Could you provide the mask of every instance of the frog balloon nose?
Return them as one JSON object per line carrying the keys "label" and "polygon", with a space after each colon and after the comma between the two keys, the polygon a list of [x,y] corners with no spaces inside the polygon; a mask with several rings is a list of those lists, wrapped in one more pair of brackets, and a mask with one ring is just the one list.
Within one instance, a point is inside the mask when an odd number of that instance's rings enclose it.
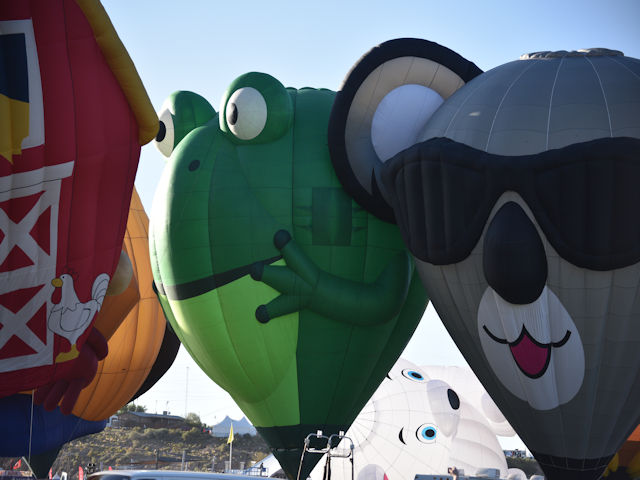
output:
{"label": "frog balloon nose", "polygon": [[509,202],[502,206],[493,218],[487,230],[484,241],[483,263],[484,273],[488,283],[503,299],[513,304],[526,304],[531,303],[539,297],[545,285],[547,277],[547,265],[545,252],[542,242],[534,225],[519,205],[513,202]]}

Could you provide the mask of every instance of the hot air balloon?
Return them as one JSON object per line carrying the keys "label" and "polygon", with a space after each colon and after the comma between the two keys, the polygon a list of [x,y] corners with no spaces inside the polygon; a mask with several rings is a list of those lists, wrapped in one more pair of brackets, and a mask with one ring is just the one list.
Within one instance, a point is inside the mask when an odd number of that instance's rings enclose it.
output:
{"label": "hot air balloon", "polygon": [[163,339],[155,361],[152,366],[146,378],[134,395],[130,398],[130,402],[132,402],[147,392],[160,380],[173,364],[179,351],[180,341],[174,332],[169,322],[166,322]]}
{"label": "hot air balloon", "polygon": [[68,415],[62,414],[59,408],[49,411],[45,410],[42,405],[34,405],[32,395],[22,394],[17,394],[0,398],[0,427],[2,431],[0,438],[0,456],[5,457],[35,456],[52,451],[57,452],[63,444],[82,436],[102,431],[106,425],[106,420],[90,421],[78,417],[72,414]]}
{"label": "hot air balloon", "polygon": [[[148,244],[148,219],[138,195],[134,188],[123,248],[133,264],[134,276],[132,281],[137,287],[139,299],[117,329],[109,339],[109,355],[99,363],[96,377],[81,393],[72,412],[76,416],[89,420],[98,420],[107,419],[123,406],[128,403],[144,382],[156,360],[165,335],[166,320],[152,287],[152,277]],[[96,328],[101,329],[102,325],[110,323],[108,318],[101,318],[104,312],[100,312],[96,322]]]}
{"label": "hot air balloon", "polygon": [[506,478],[507,480],[541,480],[540,478],[536,479],[536,477],[541,477],[538,475],[533,475],[528,479],[527,478],[526,474],[521,470],[517,469],[509,469],[509,471]]}
{"label": "hot air balloon", "polygon": [[[477,67],[445,47],[424,40],[398,39],[383,44],[363,57],[346,79],[332,111],[345,128],[329,131],[334,160],[346,165],[340,180],[358,195],[364,207],[396,220],[435,308],[459,349],[510,424],[533,453],[549,480],[597,479],[640,419],[640,318],[638,288],[640,281],[640,227],[634,216],[640,205],[640,191],[635,187],[640,170],[640,61],[610,49],[534,53],[483,73]],[[396,124],[412,126],[408,134],[395,136],[391,130]],[[404,109],[421,102],[435,106],[431,109]]]}
{"label": "hot air balloon", "polygon": [[3,2],[0,8],[0,73],[2,121],[0,132],[0,324],[0,397],[38,388],[35,399],[51,409],[63,398],[62,411],[70,412],[79,392],[93,377],[98,360],[106,353],[106,342],[92,324],[103,303],[110,280],[119,259],[140,148],[156,135],[158,124],[153,109],[135,69],[100,3],[94,0],[43,1]]}
{"label": "hot air balloon", "polygon": [[[220,114],[203,98],[192,92],[175,92],[160,111],[161,127],[156,142],[161,152],[170,157],[155,195],[151,217],[150,242],[154,279],[163,307],[183,345],[198,364],[215,382],[228,391],[275,453],[289,478],[297,475],[305,435],[321,430],[328,435],[345,431],[406,345],[426,306],[427,299],[396,227],[369,215],[342,190],[328,156],[326,132],[334,93],[328,90],[286,89],[278,80],[266,74],[252,72],[236,79],[225,93]],[[307,454],[300,476],[304,479],[319,457]]]}
{"label": "hot air balloon", "polygon": [[506,419],[493,400],[488,394],[480,382],[470,369],[466,367],[454,366],[432,365],[424,365],[420,368],[427,373],[431,378],[437,378],[451,385],[461,397],[464,397],[466,401],[472,405],[482,416],[484,421],[488,424],[492,432],[496,435],[506,437],[514,437],[516,433]]}
{"label": "hot air balloon", "polygon": [[[137,193],[134,188],[123,246],[123,256],[132,266],[132,275],[125,289],[118,294],[107,295],[102,308],[95,320],[95,326],[109,341],[109,353],[98,365],[97,372],[91,383],[82,390],[71,414],[63,415],[58,407],[48,412],[41,406],[33,404],[32,395],[18,394],[0,399],[0,428],[4,434],[0,436],[0,456],[28,456],[33,468],[33,459],[37,457],[54,461],[60,446],[76,438],[101,431],[105,427],[107,419],[135,396],[144,382],[148,389],[160,378],[175,358],[179,343],[170,329],[165,330],[166,321],[152,287],[152,277],[148,247],[148,220]],[[156,367],[157,372],[153,378],[147,378],[156,363],[163,367]],[[45,474],[50,467],[50,463],[44,469]]]}
{"label": "hot air balloon", "polygon": [[636,479],[640,478],[640,424],[624,443],[618,452],[614,456],[602,476],[608,480],[623,480]]}
{"label": "hot air balloon", "polygon": [[[435,375],[442,370],[438,367],[421,367],[401,357],[391,370],[355,420],[346,435],[354,445],[353,458],[355,479],[373,478],[408,479],[420,474],[446,474],[449,467],[455,466],[466,475],[476,475],[490,470],[499,473],[500,478],[506,478],[508,471],[505,457],[490,421],[482,411],[480,396],[465,397],[461,392],[470,390],[464,382],[450,383]],[[334,457],[331,461],[331,479],[351,479],[351,462]],[[322,459],[311,474],[313,479],[322,479],[326,460]],[[468,376],[457,370],[449,377],[468,380]],[[337,448],[340,452],[348,447],[348,441],[344,440]]]}

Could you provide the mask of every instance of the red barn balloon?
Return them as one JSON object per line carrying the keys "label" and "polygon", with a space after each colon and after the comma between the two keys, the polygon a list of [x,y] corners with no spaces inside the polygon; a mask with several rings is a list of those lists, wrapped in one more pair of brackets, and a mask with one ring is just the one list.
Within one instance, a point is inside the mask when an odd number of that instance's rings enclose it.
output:
{"label": "red barn balloon", "polygon": [[1,3],[0,8],[0,397],[49,384],[39,399],[83,388],[96,371],[83,371],[75,360],[89,352],[92,359],[103,354],[95,342],[84,342],[97,334],[92,325],[120,256],[141,145],[153,139],[157,130],[157,118],[133,65],[100,3],[93,0],[35,0]]}

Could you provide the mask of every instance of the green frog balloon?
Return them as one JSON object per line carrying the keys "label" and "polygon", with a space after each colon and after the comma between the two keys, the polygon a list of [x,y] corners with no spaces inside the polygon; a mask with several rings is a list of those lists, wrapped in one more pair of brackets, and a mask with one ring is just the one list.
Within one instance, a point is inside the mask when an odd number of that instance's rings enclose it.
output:
{"label": "green frog balloon", "polygon": [[[161,127],[155,144],[169,159],[154,199],[150,230],[150,248],[156,289],[166,313],[183,344],[200,367],[235,400],[273,450],[288,476],[296,478],[306,435],[322,429],[324,436],[346,431],[403,350],[421,318],[428,300],[397,227],[368,213],[340,186],[326,140],[335,93],[324,89],[290,89],[268,74],[252,72],[238,77],[227,90],[218,113],[202,96],[186,91],[175,92],[166,100],[160,115]],[[307,455],[299,475],[305,479],[320,456]]]}

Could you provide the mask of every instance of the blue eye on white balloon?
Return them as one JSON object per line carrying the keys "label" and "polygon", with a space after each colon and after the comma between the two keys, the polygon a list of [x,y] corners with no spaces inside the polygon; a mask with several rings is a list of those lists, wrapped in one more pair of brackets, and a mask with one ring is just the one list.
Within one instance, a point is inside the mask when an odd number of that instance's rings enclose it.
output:
{"label": "blue eye on white balloon", "polygon": [[402,371],[403,376],[411,380],[421,382],[426,380],[424,376],[419,372],[415,370],[410,369],[406,369]]}
{"label": "blue eye on white balloon", "polygon": [[422,424],[415,433],[419,441],[423,443],[431,443],[435,442],[437,434],[437,429],[434,425],[430,424]]}

